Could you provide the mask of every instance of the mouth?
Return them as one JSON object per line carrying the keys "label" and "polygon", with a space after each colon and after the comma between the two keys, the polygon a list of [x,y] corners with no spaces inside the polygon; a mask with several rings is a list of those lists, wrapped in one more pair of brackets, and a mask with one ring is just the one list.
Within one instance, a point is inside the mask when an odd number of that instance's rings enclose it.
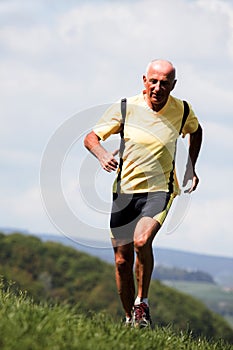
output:
{"label": "mouth", "polygon": [[156,101],[162,100],[161,99],[162,96],[159,94],[155,93],[151,93],[151,99],[152,99]]}

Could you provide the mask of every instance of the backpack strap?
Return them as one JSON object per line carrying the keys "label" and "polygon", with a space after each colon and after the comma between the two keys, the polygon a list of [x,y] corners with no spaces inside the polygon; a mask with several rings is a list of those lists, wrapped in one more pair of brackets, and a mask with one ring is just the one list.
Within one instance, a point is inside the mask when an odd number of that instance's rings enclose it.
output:
{"label": "backpack strap", "polygon": [[[176,139],[175,149],[174,158],[172,163],[173,165],[172,171],[170,173],[169,181],[168,185],[169,193],[173,193],[174,189],[173,185],[174,183],[174,177],[175,161],[176,155],[177,141]],[[182,130],[188,117],[189,113],[189,106],[187,102],[185,101],[183,101],[184,110],[183,111],[183,115],[181,123],[180,131],[179,132],[179,136],[182,132]]]}
{"label": "backpack strap", "polygon": [[121,101],[121,106],[122,122],[122,126],[120,134],[121,135],[121,139],[119,153],[120,158],[119,162],[119,166],[117,180],[117,193],[120,193],[120,189],[121,175],[123,163],[123,154],[125,146],[124,137],[124,128],[126,116],[127,106],[127,99],[125,98],[124,97]]}
{"label": "backpack strap", "polygon": [[125,98],[124,97],[121,101],[121,111],[122,119],[121,126],[122,126],[120,134],[121,136],[121,141],[120,150],[121,152],[121,147],[122,149],[122,154],[120,151],[121,156],[122,155],[124,148],[124,128],[126,116],[127,104],[127,99]]}
{"label": "backpack strap", "polygon": [[187,102],[185,101],[183,101],[184,110],[183,112],[183,116],[182,120],[179,134],[181,134],[186,121],[189,114],[189,106]]}

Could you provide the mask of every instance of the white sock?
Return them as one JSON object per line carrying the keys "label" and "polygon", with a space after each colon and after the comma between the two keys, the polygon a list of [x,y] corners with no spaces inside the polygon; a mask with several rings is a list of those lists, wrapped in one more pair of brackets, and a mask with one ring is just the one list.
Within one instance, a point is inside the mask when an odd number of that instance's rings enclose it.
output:
{"label": "white sock", "polygon": [[135,300],[135,303],[133,304],[138,305],[143,302],[148,305],[149,305],[148,302],[148,298],[140,298],[138,295]]}

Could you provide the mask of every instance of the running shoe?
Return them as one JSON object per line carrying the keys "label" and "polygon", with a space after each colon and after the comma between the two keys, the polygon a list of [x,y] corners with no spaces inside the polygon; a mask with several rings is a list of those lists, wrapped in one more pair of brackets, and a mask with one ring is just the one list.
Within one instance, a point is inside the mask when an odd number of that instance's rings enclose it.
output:
{"label": "running shoe", "polygon": [[129,319],[125,317],[124,318],[122,321],[123,325],[126,327],[132,327],[132,318]]}
{"label": "running shoe", "polygon": [[137,305],[134,305],[133,312],[133,326],[137,328],[151,328],[152,324],[148,305],[145,303],[143,302]]}

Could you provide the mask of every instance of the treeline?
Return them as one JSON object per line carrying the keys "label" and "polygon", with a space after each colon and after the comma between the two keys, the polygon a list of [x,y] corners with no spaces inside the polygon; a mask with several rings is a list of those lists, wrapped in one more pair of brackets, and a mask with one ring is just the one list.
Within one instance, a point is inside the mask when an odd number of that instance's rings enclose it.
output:
{"label": "treeline", "polygon": [[[43,242],[38,238],[15,233],[10,235],[0,234],[0,274],[6,280],[11,280],[15,282],[15,290],[19,288],[26,291],[37,302],[46,301],[53,305],[57,303],[67,303],[76,309],[87,314],[91,311],[107,311],[118,323],[123,315],[121,305],[116,291],[114,271],[113,266],[87,254],[54,242]],[[233,334],[231,329],[221,317],[211,312],[201,303],[191,297],[176,291],[171,288],[161,285],[159,281],[152,281],[149,295],[152,315],[156,325],[161,326],[173,325],[174,329],[178,331],[191,329],[194,336],[204,336],[215,339],[222,338],[228,341],[233,341]]]}
{"label": "treeline", "polygon": [[202,271],[196,270],[198,271],[188,271],[183,269],[168,267],[161,265],[157,265],[153,272],[152,278],[158,280],[182,281],[197,282],[202,282],[214,284],[215,283],[211,275]]}

